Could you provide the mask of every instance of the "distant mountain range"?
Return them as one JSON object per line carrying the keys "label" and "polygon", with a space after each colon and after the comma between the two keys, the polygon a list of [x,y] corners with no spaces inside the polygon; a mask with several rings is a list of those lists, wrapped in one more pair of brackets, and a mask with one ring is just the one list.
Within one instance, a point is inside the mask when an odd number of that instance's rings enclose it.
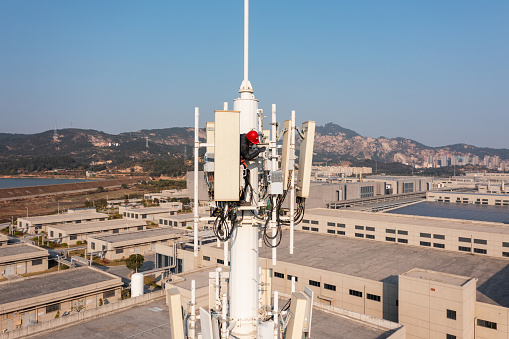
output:
{"label": "distant mountain range", "polygon": [[[115,165],[145,159],[163,159],[180,158],[186,155],[191,157],[194,138],[193,128],[175,128],[156,129],[122,133],[117,135],[105,133],[97,130],[67,129],[59,130],[55,139],[52,130],[35,134],[18,134],[0,133],[0,159],[14,159],[35,157],[70,156],[84,163],[107,162]],[[492,156],[498,155],[502,159],[509,159],[509,149],[481,148],[464,144],[457,144],[439,147],[430,147],[413,140],[404,138],[375,138],[365,137],[331,122],[322,126],[317,126],[315,142],[315,162],[339,163],[341,161],[356,161],[370,159],[385,162],[397,162],[411,164],[421,164],[430,155],[478,156],[481,160],[485,155]],[[200,139],[204,141],[205,131],[200,129]]]}

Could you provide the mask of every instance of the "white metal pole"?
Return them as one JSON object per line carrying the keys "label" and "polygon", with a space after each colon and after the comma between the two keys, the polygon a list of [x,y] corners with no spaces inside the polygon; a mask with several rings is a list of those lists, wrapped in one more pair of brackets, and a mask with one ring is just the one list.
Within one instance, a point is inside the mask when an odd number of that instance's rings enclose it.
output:
{"label": "white metal pole", "polygon": [[294,181],[295,163],[295,111],[292,111],[291,116],[291,130],[290,153],[290,174],[291,178],[290,189],[290,254],[293,254],[294,246],[294,213],[295,191]]}
{"label": "white metal pole", "polygon": [[221,338],[224,339],[228,338],[227,323],[227,318],[228,302],[226,293],[223,294],[222,314],[222,321]]}
{"label": "white metal pole", "polygon": [[191,309],[190,313],[191,313],[190,317],[190,321],[188,334],[188,338],[196,339],[195,338],[196,318],[196,301],[195,284],[195,280],[191,280]]}
{"label": "white metal pole", "polygon": [[225,110],[223,111],[228,111],[228,102],[224,102],[224,104],[222,105],[224,105],[223,109]]}
{"label": "white metal pole", "polygon": [[219,293],[220,287],[220,278],[219,280],[221,270],[222,270],[219,266],[216,270],[215,275],[215,306],[216,312],[218,312],[220,308],[220,306],[219,308],[221,302],[220,297],[220,291]]}
{"label": "white metal pole", "polygon": [[249,0],[245,0],[244,7],[244,81],[247,85],[248,79],[248,65],[249,59],[248,61],[249,47]]}
{"label": "white metal pole", "polygon": [[[270,144],[271,154],[271,170],[273,171],[277,170],[277,137],[276,114],[276,104],[272,104],[272,111],[271,140]],[[279,213],[273,205],[273,212],[271,216],[271,220],[270,225],[272,229],[272,237],[274,238],[272,241],[273,248],[272,249],[272,265],[276,266],[277,255],[277,251],[276,244],[277,240],[275,236],[277,231],[276,224],[276,213]]]}
{"label": "white metal pole", "polygon": [[228,253],[228,249],[229,245],[228,240],[224,242],[224,253],[223,251],[224,257],[224,266],[228,266],[228,260],[229,262]]}
{"label": "white metal pole", "polygon": [[291,281],[291,293],[293,294],[295,291],[295,276],[292,276]]}
{"label": "white metal pole", "polygon": [[194,152],[194,204],[193,208],[194,216],[194,256],[198,258],[198,228],[199,224],[198,201],[198,164],[199,138],[199,108],[195,106],[195,129]]}

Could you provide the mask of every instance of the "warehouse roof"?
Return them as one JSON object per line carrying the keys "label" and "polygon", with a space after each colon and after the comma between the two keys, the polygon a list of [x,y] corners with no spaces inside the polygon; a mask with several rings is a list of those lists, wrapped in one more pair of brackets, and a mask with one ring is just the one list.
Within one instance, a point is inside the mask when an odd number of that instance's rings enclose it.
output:
{"label": "warehouse roof", "polygon": [[28,217],[18,218],[26,221],[32,222],[32,224],[42,224],[59,223],[67,221],[81,220],[85,220],[101,218],[105,218],[109,217],[104,213],[90,212],[72,212],[70,213],[65,213],[53,215],[39,216]]}
{"label": "warehouse roof", "polygon": [[[278,261],[286,262],[373,280],[397,284],[397,276],[409,271],[413,268],[417,268],[469,277],[477,278],[477,300],[483,302],[509,307],[509,260],[449,251],[443,251],[401,244],[388,243],[350,238],[300,232],[295,232],[294,249],[294,254],[289,255],[289,234],[285,231],[281,245],[278,247],[277,256]],[[260,257],[271,258],[271,250],[265,247],[260,250]]]}
{"label": "warehouse roof", "polygon": [[113,243],[117,243],[121,242],[141,240],[145,241],[149,238],[162,237],[167,237],[169,238],[178,236],[186,231],[178,229],[168,228],[162,229],[155,229],[143,231],[129,232],[111,235],[90,237],[91,240],[94,239],[108,242]]}
{"label": "warehouse roof", "polygon": [[19,260],[36,257],[44,256],[48,256],[48,251],[38,247],[32,245],[26,244],[19,244],[15,245],[1,246],[0,249],[0,262],[3,262],[15,260]]}
{"label": "warehouse roof", "polygon": [[75,234],[92,232],[96,232],[127,227],[144,226],[146,225],[146,221],[141,221],[129,219],[116,219],[112,220],[95,222],[89,222],[78,224],[65,224],[61,225],[49,226],[50,228],[63,231],[68,235],[71,234]]}

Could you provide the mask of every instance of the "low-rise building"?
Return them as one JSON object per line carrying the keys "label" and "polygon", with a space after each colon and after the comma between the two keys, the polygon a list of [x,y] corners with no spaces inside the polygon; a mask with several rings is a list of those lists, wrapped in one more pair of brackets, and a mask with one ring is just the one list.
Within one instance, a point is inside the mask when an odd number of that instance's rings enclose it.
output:
{"label": "low-rise building", "polygon": [[411,176],[385,176],[372,176],[366,177],[364,181],[373,182],[382,182],[385,184],[386,194],[401,194],[408,193],[421,192],[428,191],[433,189],[433,178],[429,177]]}
{"label": "low-rise building", "polygon": [[27,243],[17,244],[0,247],[0,277],[18,274],[23,274],[44,271],[48,269],[48,258],[49,254],[47,250],[41,248]]}
{"label": "low-rise building", "polygon": [[119,207],[119,212],[123,217],[127,219],[147,221],[157,223],[160,217],[168,216],[176,214],[181,208],[181,203],[174,204],[172,203],[167,206],[148,207],[136,206],[123,206]]}
{"label": "low-rise building", "polygon": [[122,283],[121,278],[92,267],[81,267],[83,268],[72,269],[40,275],[20,280],[13,280],[0,283],[0,330],[6,332],[17,328],[29,326],[36,323],[50,320],[67,314],[97,307],[101,305],[118,301],[121,296],[121,289]]}
{"label": "low-rise building", "polygon": [[193,225],[194,218],[192,213],[187,213],[183,214],[176,214],[168,216],[160,216],[158,220],[158,223],[160,227],[178,227],[185,228]]}
{"label": "low-rise building", "polygon": [[110,234],[115,234],[136,231],[142,231],[146,229],[146,222],[139,220],[113,219],[115,220],[111,220],[96,222],[90,222],[79,224],[66,224],[47,227],[47,234],[48,240],[53,241],[60,244],[65,243],[69,245],[75,245],[77,241],[85,242],[89,236],[93,235],[109,233]]}
{"label": "low-rise building", "polygon": [[87,243],[87,252],[92,253],[109,260],[115,260],[130,256],[132,254],[152,254],[155,250],[155,245],[159,243],[166,244],[171,244],[185,233],[185,231],[171,228],[166,228],[162,229],[156,229],[103,236],[89,236]]}
{"label": "low-rise building", "polygon": [[104,221],[108,219],[108,215],[102,213],[98,213],[94,210],[90,211],[86,210],[82,211],[76,210],[78,211],[69,211],[65,213],[51,215],[17,218],[17,227],[24,232],[32,234],[36,234],[42,231],[46,232],[48,226],[66,224],[74,224],[95,221]]}
{"label": "low-rise building", "polygon": [[1,234],[0,235],[0,246],[6,246],[8,244],[9,238],[8,236]]}
{"label": "low-rise building", "polygon": [[509,194],[497,194],[469,192],[453,192],[443,191],[441,192],[427,192],[426,197],[426,201],[437,202],[460,203],[469,204],[486,205],[509,206]]}
{"label": "low-rise building", "polygon": [[336,238],[356,238],[368,241],[376,241],[432,248],[436,250],[462,252],[477,254],[482,256],[509,257],[509,228],[504,224],[494,222],[472,221],[427,217],[380,213],[363,212],[344,210],[312,209],[307,211],[301,223],[296,227],[305,232],[327,234]]}

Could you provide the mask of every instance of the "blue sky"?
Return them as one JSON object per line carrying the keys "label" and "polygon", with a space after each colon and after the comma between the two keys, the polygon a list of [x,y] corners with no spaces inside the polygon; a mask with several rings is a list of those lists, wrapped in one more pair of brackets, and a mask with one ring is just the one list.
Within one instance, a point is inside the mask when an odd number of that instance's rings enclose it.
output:
{"label": "blue sky", "polygon": [[[509,148],[509,1],[409,1],[301,1],[251,0],[250,45],[250,79],[261,107],[268,114],[273,103],[277,104],[280,122],[288,118],[291,110],[296,110],[298,121],[313,119],[319,124],[333,122],[366,136],[407,137],[431,146],[436,146],[462,142],[481,146]],[[133,1],[0,1],[0,132],[31,133],[52,129],[55,121],[60,128],[71,127],[99,129],[110,133],[179,126],[193,126],[194,106],[201,107],[201,126],[212,119],[214,109],[222,109],[224,101],[236,99],[243,74],[243,0]]]}

